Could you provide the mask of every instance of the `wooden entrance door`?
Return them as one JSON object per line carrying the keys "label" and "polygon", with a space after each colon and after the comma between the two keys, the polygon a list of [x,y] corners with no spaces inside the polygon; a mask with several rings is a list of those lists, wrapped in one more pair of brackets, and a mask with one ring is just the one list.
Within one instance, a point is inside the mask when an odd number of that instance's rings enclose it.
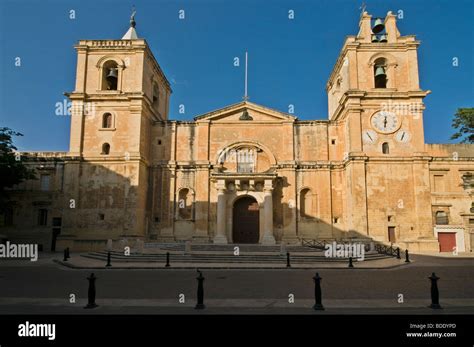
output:
{"label": "wooden entrance door", "polygon": [[59,234],[60,236],[61,230],[62,218],[58,217],[56,217],[52,219],[52,226],[53,224],[52,234],[51,251],[54,252],[56,251],[56,241]]}
{"label": "wooden entrance door", "polygon": [[454,251],[454,247],[456,247],[456,233],[440,232],[438,232],[438,239],[440,246],[440,252],[452,252]]}
{"label": "wooden entrance door", "polygon": [[259,207],[257,201],[251,197],[239,198],[234,204],[233,209],[233,243],[258,243],[259,239]]}
{"label": "wooden entrance door", "polygon": [[389,241],[390,243],[394,243],[396,242],[395,233],[395,227],[388,227],[388,235]]}

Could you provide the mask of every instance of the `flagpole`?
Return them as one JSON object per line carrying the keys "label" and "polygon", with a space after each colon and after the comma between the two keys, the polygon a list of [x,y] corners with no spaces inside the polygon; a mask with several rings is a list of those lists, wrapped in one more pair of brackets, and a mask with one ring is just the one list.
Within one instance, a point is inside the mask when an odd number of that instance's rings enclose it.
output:
{"label": "flagpole", "polygon": [[248,70],[248,52],[245,52],[245,87],[244,100],[247,100],[248,98],[247,86]]}

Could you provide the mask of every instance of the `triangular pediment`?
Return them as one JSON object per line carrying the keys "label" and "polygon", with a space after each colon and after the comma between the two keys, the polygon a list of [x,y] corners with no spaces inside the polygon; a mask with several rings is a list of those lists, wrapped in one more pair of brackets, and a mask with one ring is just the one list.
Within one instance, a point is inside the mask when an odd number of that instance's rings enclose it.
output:
{"label": "triangular pediment", "polygon": [[198,121],[227,122],[271,122],[294,121],[298,118],[288,113],[282,112],[256,104],[246,101],[238,103],[213,111],[197,116],[194,119]]}

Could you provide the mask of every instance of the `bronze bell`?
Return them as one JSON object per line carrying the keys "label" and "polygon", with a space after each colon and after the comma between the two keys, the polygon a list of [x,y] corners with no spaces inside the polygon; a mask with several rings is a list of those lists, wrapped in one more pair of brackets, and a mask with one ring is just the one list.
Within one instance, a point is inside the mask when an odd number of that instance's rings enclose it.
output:
{"label": "bronze bell", "polygon": [[376,66],[375,75],[375,77],[382,76],[380,75],[384,75],[386,74],[385,72],[385,68],[382,66]]}
{"label": "bronze bell", "polygon": [[372,36],[371,42],[375,43],[373,42],[379,42],[379,40],[377,36],[378,35],[372,35]]}
{"label": "bronze bell", "polygon": [[106,76],[107,80],[113,79],[117,79],[118,78],[117,69],[115,68],[110,68],[109,71],[108,75]]}
{"label": "bronze bell", "polygon": [[382,18],[377,18],[375,21],[374,25],[372,29],[373,33],[377,34],[384,30],[385,27],[383,22]]}
{"label": "bronze bell", "polygon": [[380,36],[379,42],[386,43],[387,41],[387,35],[383,34]]}

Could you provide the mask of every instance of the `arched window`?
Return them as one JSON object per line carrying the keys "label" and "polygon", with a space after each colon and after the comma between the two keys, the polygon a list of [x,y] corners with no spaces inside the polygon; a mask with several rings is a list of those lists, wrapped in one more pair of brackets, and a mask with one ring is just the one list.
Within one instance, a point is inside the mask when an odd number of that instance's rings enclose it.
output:
{"label": "arched window", "polygon": [[385,141],[382,145],[382,153],[385,154],[389,154],[389,144],[386,142]]}
{"label": "arched window", "polygon": [[155,83],[157,82],[153,82],[153,86],[152,95],[153,95],[152,100],[153,104],[155,107],[158,106],[159,102],[159,89],[157,84]]}
{"label": "arched window", "polygon": [[116,62],[112,60],[109,60],[103,64],[102,71],[102,90],[117,90],[118,82],[118,66]]}
{"label": "arched window", "polygon": [[102,124],[102,128],[112,128],[112,122],[113,118],[112,114],[108,113],[106,113],[103,115]]}
{"label": "arched window", "polygon": [[436,214],[436,224],[439,225],[445,225],[449,224],[447,213],[444,211],[437,211]]}
{"label": "arched window", "polygon": [[110,151],[110,144],[106,143],[105,142],[102,146],[102,152],[101,154],[105,155],[109,155]]}
{"label": "arched window", "polygon": [[305,188],[307,189],[303,189],[300,193],[300,216],[303,217],[312,217],[313,207],[312,194],[310,188]]}
{"label": "arched window", "polygon": [[384,58],[380,58],[375,60],[374,65],[374,84],[375,88],[387,88],[387,73],[386,75],[387,64],[386,60]]}
{"label": "arched window", "polygon": [[180,220],[181,219],[187,220],[192,219],[193,215],[193,195],[191,190],[187,188],[184,188],[179,191],[177,208],[178,208],[177,214]]}

